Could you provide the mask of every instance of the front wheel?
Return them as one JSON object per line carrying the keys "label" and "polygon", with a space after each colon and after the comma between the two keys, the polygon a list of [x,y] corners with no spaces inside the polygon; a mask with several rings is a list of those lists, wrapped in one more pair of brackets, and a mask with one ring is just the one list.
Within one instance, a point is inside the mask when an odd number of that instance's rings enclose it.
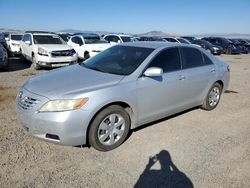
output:
{"label": "front wheel", "polygon": [[40,65],[37,64],[35,56],[33,56],[32,59],[32,63],[31,68],[34,70],[39,70],[41,68]]}
{"label": "front wheel", "polygon": [[222,86],[218,83],[216,82],[210,89],[207,95],[201,108],[205,110],[209,110],[208,111],[215,109],[218,104],[220,100],[222,90]]}
{"label": "front wheel", "polygon": [[113,105],[106,108],[99,113],[94,119],[90,126],[89,135],[89,142],[91,146],[100,151],[108,151],[114,149],[122,144],[126,138],[128,134],[130,127],[130,118],[127,112],[121,106],[115,105]]}

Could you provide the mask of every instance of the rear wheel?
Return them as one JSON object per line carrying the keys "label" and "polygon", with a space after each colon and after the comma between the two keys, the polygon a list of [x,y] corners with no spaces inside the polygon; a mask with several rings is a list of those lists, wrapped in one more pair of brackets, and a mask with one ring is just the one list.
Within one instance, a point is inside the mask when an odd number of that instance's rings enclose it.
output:
{"label": "rear wheel", "polygon": [[201,108],[205,110],[213,110],[218,104],[219,103],[222,90],[222,87],[217,81],[210,89],[207,95]]}
{"label": "rear wheel", "polygon": [[226,54],[231,54],[231,49],[229,48],[226,49]]}
{"label": "rear wheel", "polygon": [[108,107],[103,110],[98,114],[97,115],[93,121],[90,126],[89,135],[89,142],[91,146],[100,151],[108,151],[114,149],[123,143],[127,136],[130,128],[130,118],[127,112],[121,106],[115,105],[113,105]]}

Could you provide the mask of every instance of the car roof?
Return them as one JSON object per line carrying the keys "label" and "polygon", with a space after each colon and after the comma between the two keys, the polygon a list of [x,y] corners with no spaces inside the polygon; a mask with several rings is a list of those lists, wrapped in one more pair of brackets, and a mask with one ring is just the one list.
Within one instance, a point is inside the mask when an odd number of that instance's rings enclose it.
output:
{"label": "car roof", "polygon": [[73,36],[77,36],[76,35],[84,37],[97,37],[98,36],[99,38],[99,35],[94,33],[74,33]]}
{"label": "car roof", "polygon": [[115,34],[108,34],[104,36],[108,36],[113,35],[117,36],[121,36],[122,38],[122,36],[127,37],[132,37],[132,35],[124,34],[117,34],[113,33]]}
{"label": "car roof", "polygon": [[52,33],[32,33],[30,34],[36,35],[40,35],[49,36],[47,35],[52,36],[56,36],[54,35],[58,36],[58,34]]}
{"label": "car roof", "polygon": [[119,45],[126,46],[136,47],[151,48],[156,49],[160,48],[171,47],[178,47],[182,46],[189,47],[194,47],[188,44],[176,43],[166,42],[150,41],[137,41],[139,42],[135,42],[123,43]]}

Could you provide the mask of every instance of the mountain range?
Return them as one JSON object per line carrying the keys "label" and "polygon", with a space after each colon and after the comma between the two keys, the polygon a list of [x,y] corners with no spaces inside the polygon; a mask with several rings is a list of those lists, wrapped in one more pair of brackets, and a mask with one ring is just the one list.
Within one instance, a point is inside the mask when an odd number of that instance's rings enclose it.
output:
{"label": "mountain range", "polygon": [[[190,34],[186,36],[190,36],[202,37],[206,36],[219,36],[229,38],[249,38],[250,40],[250,34],[234,33],[206,33],[202,34]],[[160,37],[175,36],[179,36],[178,34],[168,33],[161,31],[151,31],[149,32],[136,34],[128,33],[129,34],[137,36],[155,36]],[[86,30],[70,29],[62,29],[64,30],[54,31],[56,32],[60,32],[75,33],[84,32],[91,33],[95,33],[101,35],[110,34],[108,33],[113,33],[115,32],[101,31],[90,31]],[[11,29],[0,28],[0,33],[3,32],[24,32],[23,30],[19,30]]]}

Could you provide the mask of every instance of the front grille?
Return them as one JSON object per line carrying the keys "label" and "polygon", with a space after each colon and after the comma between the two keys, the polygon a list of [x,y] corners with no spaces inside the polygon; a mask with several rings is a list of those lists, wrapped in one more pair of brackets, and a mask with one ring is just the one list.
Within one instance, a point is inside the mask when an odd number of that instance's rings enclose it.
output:
{"label": "front grille", "polygon": [[75,52],[72,48],[72,50],[68,50],[58,51],[52,51],[51,54],[52,57],[58,57],[73,56]]}
{"label": "front grille", "polygon": [[31,109],[33,107],[40,102],[39,100],[29,97],[25,96],[27,97],[24,97],[20,99],[18,99],[18,104],[22,109],[27,110]]}

